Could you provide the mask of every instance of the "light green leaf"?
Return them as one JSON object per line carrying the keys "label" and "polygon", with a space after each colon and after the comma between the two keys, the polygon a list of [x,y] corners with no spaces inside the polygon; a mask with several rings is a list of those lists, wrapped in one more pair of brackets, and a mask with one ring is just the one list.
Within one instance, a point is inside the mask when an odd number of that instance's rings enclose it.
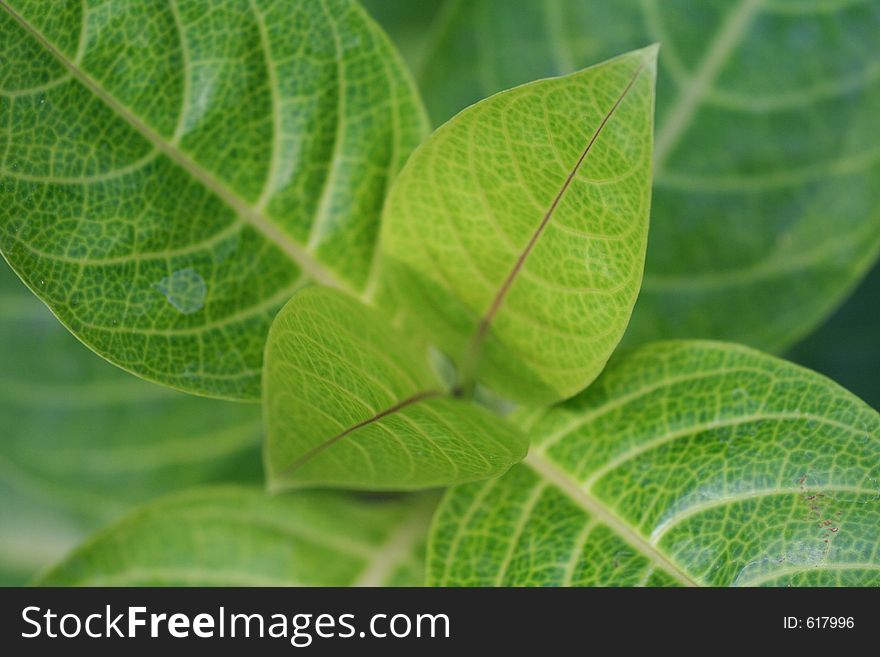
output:
{"label": "light green leaf", "polygon": [[383,215],[383,268],[403,305],[460,365],[466,381],[470,373],[505,395],[534,404],[566,398],[585,387],[603,367],[626,327],[642,277],[650,198],[653,92],[656,48],[651,46],[563,78],[534,82],[491,97],[466,110],[436,131],[413,155],[394,184]]}
{"label": "light green leaf", "polygon": [[205,481],[261,481],[260,453],[261,421],[258,407],[200,399],[136,380],[93,355],[70,335],[4,264],[0,263],[0,500],[0,583],[20,584],[57,559],[87,534],[134,506],[165,493]]}
{"label": "light green leaf", "polygon": [[422,344],[393,328],[378,311],[330,288],[308,287],[297,293],[279,314],[270,331],[267,347],[265,374],[266,468],[270,487],[333,486],[365,489],[402,490],[433,487],[499,476],[526,454],[527,440],[517,429],[482,407],[448,395],[438,375],[429,366],[428,353]]}
{"label": "light green leaf", "polygon": [[2,131],[0,250],[28,285],[83,342],[116,364],[142,377],[195,393],[238,399],[258,399],[264,340],[274,314],[304,280],[312,279],[370,296],[375,286],[374,249],[386,187],[426,129],[424,114],[410,80],[387,38],[353,0],[172,0],[165,2],[50,3],[21,0],[0,3],[0,124]]}
{"label": "light green leaf", "polygon": [[648,345],[618,356],[589,391],[528,421],[534,447],[524,463],[499,480],[453,488],[438,509],[429,550],[429,580],[436,585],[824,585],[880,586],[880,414],[825,377],[743,347],[710,342],[671,342]]}
{"label": "light green leaf", "polygon": [[423,583],[425,534],[435,503],[433,495],[388,501],[364,500],[335,493],[311,492],[270,497],[259,491],[242,487],[207,487],[168,497],[139,509],[85,543],[38,581],[39,585],[70,586],[415,586]]}
{"label": "light green leaf", "polygon": [[880,2],[859,0],[840,2],[772,0],[618,0],[612,2],[569,0],[470,0],[450,3],[438,23],[421,82],[434,119],[440,121],[486,95],[542,76],[566,73],[651,41],[663,43],[658,85],[652,227],[644,283],[626,340],[636,342],[668,337],[704,337],[738,341],[769,350],[782,350],[812,329],[839,303],[876,258],[880,247],[880,68],[876,35],[880,32]]}

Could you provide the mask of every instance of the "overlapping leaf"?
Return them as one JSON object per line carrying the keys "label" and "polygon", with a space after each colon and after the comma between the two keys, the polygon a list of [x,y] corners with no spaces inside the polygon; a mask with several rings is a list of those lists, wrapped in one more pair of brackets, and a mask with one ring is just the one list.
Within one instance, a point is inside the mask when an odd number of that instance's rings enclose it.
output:
{"label": "overlapping leaf", "polygon": [[570,76],[527,84],[476,104],[441,127],[414,153],[393,186],[383,216],[382,243],[383,265],[402,303],[467,374],[472,373],[503,394],[531,403],[555,401],[581,390],[599,373],[624,331],[641,282],[650,200],[653,94],[656,47],[630,53]]}
{"label": "overlapping leaf", "polygon": [[198,483],[218,481],[259,481],[262,477],[259,454],[261,422],[257,407],[199,399],[134,379],[93,355],[68,334],[4,264],[0,263],[0,499],[0,582],[19,585],[58,558],[84,536],[134,506],[165,493]]}
{"label": "overlapping leaf", "polygon": [[533,446],[525,463],[498,480],[452,488],[438,510],[429,551],[429,578],[434,585],[879,585],[880,574],[880,416],[860,400],[822,376],[748,349],[719,343],[673,342],[648,345],[619,356],[587,392],[528,421]]}
{"label": "overlapping leaf", "polygon": [[566,73],[653,40],[663,44],[658,86],[652,230],[644,284],[627,339],[633,343],[665,337],[708,337],[742,342],[779,351],[805,334],[833,309],[875,260],[880,244],[880,89],[877,37],[880,26],[880,4],[872,0],[845,2],[789,2],[781,0],[624,0],[587,2],[580,0],[472,0],[450,3],[439,20],[421,83],[434,120],[440,122],[465,106],[499,90],[543,76]]}
{"label": "overlapping leaf", "polygon": [[39,584],[61,586],[347,586],[417,586],[423,582],[425,533],[434,505],[433,496],[407,498],[391,501],[367,501],[332,493],[311,492],[271,497],[253,489],[240,487],[208,487],[169,497],[137,510],[84,544],[40,579]]}
{"label": "overlapping leaf", "polygon": [[501,474],[525,455],[527,440],[518,430],[480,406],[448,396],[440,379],[430,366],[427,352],[420,343],[394,329],[379,311],[365,306],[341,292],[317,286],[300,290],[285,307],[272,326],[267,345],[265,378],[266,462],[269,484],[274,488],[310,485],[373,489],[415,489],[483,479]]}
{"label": "overlapping leaf", "polygon": [[260,0],[64,3],[12,0],[0,3],[0,125],[2,129],[0,249],[22,278],[76,335],[104,357],[141,376],[195,393],[242,399],[257,399],[265,337],[273,315],[305,279],[313,279],[369,295],[375,283],[373,264],[379,213],[388,184],[426,128],[419,99],[386,37],[353,0]]}

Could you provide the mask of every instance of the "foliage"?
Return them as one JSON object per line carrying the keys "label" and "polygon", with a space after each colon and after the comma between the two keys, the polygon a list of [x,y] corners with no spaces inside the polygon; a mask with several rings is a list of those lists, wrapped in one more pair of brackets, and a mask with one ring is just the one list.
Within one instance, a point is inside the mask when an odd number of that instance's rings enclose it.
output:
{"label": "foliage", "polygon": [[[33,573],[86,533],[108,523],[38,579],[41,584],[404,585],[507,585],[878,585],[880,414],[819,374],[720,338],[780,351],[808,333],[855,285],[880,251],[879,78],[872,42],[880,14],[869,2],[809,4],[769,0],[646,2],[446,0],[423,47],[412,42],[438,1],[417,11],[399,0],[369,7],[393,28],[418,66],[419,90],[383,30],[355,0],[184,0],[55,4],[0,1],[0,196],[0,254],[69,331],[106,360],[153,383],[134,380],[77,346],[13,280],[0,279],[0,406],[1,574],[12,582]],[[878,338],[860,312],[849,321],[866,332],[865,363]],[[260,441],[268,492],[254,487]],[[421,97],[441,124],[430,136]],[[425,488],[448,488],[435,514],[436,497]],[[378,495],[306,488],[385,491]]]}

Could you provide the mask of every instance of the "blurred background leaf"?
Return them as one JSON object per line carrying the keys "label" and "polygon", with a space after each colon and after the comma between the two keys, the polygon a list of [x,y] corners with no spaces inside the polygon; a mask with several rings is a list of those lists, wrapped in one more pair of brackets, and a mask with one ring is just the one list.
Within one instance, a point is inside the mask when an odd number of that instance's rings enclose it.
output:
{"label": "blurred background leaf", "polygon": [[444,0],[362,0],[362,4],[368,11],[382,26],[392,39],[412,72],[416,74],[420,71],[424,63],[424,58],[430,44],[426,38],[427,33],[439,11],[445,4]]}
{"label": "blurred background leaf", "polygon": [[165,497],[138,509],[91,538],[40,579],[40,585],[117,586],[415,586],[423,584],[426,532],[437,500],[434,494],[390,498],[353,496],[330,491],[312,491],[272,496],[251,487],[210,486]]}
{"label": "blurred background leaf", "polygon": [[260,454],[261,420],[259,407],[198,398],[136,379],[98,357],[76,341],[0,260],[0,492],[0,585],[22,584],[97,527],[157,495],[204,482],[223,481],[262,482]]}

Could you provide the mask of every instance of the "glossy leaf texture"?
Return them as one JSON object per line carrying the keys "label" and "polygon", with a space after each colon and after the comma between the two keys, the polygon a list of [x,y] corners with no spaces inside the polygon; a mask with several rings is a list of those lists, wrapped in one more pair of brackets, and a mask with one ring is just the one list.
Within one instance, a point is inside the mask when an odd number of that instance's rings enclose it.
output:
{"label": "glossy leaf texture", "polygon": [[268,434],[264,452],[270,488],[329,486],[366,489],[399,490],[435,487],[499,476],[523,458],[527,449],[527,438],[505,420],[466,400],[452,398],[430,365],[428,352],[421,343],[394,329],[380,312],[336,290],[315,286],[300,290],[280,312],[270,331],[266,352],[264,416]]}
{"label": "glossy leaf texture", "polygon": [[70,586],[415,586],[423,583],[425,534],[435,502],[433,495],[387,501],[365,500],[326,491],[269,496],[255,489],[240,487],[208,487],[170,496],[139,509],[86,542],[38,581],[39,585]]}
{"label": "glossy leaf texture", "polygon": [[880,578],[880,415],[853,395],[819,374],[746,348],[720,343],[683,341],[651,344],[617,355],[598,381],[580,396],[526,420],[534,444],[524,464],[498,480],[452,488],[438,509],[429,550],[430,582],[435,585],[547,585],[878,586]]}
{"label": "glossy leaf texture", "polygon": [[2,136],[0,250],[24,280],[74,334],[100,354],[137,375],[200,395],[258,400],[264,341],[274,314],[305,280],[316,280],[370,296],[376,283],[373,266],[380,210],[388,184],[427,128],[424,113],[405,69],[382,31],[353,0],[259,0],[51,3],[20,0],[0,3],[0,121]]}
{"label": "glossy leaf texture", "polygon": [[262,476],[260,460],[261,420],[258,407],[201,399],[134,379],[97,357],[76,341],[52,316],[4,264],[0,263],[0,505],[0,583],[21,585],[100,526],[144,502],[180,488],[216,481],[261,482]]}
{"label": "glossy leaf texture", "polygon": [[651,41],[662,43],[658,83],[652,227],[644,283],[626,340],[633,343],[665,338],[712,338],[740,342],[779,352],[810,331],[842,300],[877,257],[880,241],[880,72],[877,37],[880,26],[880,4],[873,0],[834,2],[815,0],[621,0],[610,2],[571,0],[469,0],[449,3],[438,22],[421,83],[434,120],[440,121],[490,93],[543,76],[566,73]]}
{"label": "glossy leaf texture", "polygon": [[641,283],[650,200],[654,75],[657,49],[650,46],[569,76],[530,83],[483,100],[446,123],[415,151],[393,186],[383,215],[382,262],[401,304],[463,369],[507,397],[533,404],[557,401],[581,390],[599,373],[624,332]]}

